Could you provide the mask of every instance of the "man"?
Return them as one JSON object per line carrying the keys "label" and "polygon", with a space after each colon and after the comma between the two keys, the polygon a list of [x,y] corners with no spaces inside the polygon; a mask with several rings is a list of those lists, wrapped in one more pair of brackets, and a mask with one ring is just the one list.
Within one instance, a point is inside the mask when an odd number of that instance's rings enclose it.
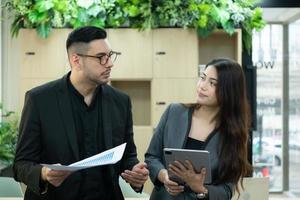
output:
{"label": "man", "polygon": [[[43,199],[66,200],[78,199],[83,200],[118,200],[124,199],[118,183],[120,174],[136,191],[140,191],[149,174],[145,163],[138,163],[135,144],[133,140],[132,115],[130,97],[108,85],[111,69],[118,53],[112,51],[106,38],[106,32],[102,29],[96,27],[88,26],[76,29],[69,34],[66,44],[69,60],[71,67],[71,71],[61,79],[43,85],[26,92],[25,103],[20,124],[20,130],[14,164],[14,175],[16,180],[24,182],[27,186],[24,200],[39,200]],[[118,164],[91,168],[74,172],[53,170],[42,166],[41,163],[67,165],[114,147],[125,142],[127,143],[123,157]]]}

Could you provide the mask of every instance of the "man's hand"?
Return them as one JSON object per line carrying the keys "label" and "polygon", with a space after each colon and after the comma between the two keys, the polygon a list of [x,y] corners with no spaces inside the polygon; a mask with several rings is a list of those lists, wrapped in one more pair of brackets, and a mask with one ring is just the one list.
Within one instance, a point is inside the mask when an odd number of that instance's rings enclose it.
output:
{"label": "man's hand", "polygon": [[149,169],[148,171],[146,163],[142,162],[141,162],[137,164],[131,169],[133,170],[125,170],[121,175],[124,179],[127,182],[132,186],[136,188],[142,188],[142,187],[148,178],[149,174]]}
{"label": "man's hand", "polygon": [[41,171],[42,180],[48,182],[54,186],[56,187],[60,186],[63,182],[72,172],[70,171],[52,170],[46,167],[42,167],[42,173]]}

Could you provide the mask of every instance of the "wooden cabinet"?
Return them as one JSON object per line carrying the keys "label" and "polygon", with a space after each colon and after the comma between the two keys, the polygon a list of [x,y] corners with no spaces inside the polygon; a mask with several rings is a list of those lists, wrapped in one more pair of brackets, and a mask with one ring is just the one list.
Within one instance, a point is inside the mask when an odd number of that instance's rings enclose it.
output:
{"label": "wooden cabinet", "polygon": [[118,57],[114,64],[114,67],[112,71],[111,75],[113,79],[127,79],[131,80],[136,79],[152,79],[152,31],[146,31],[142,32],[135,29],[124,28],[120,29],[108,29],[108,39],[111,45],[112,49],[122,53]]}
{"label": "wooden cabinet", "polygon": [[172,79],[154,79],[152,82],[152,101],[151,106],[152,110],[152,127],[156,127],[158,123],[163,112],[164,112],[168,105],[175,102],[180,103],[196,103],[196,91],[198,78],[174,78]]}
{"label": "wooden cabinet", "polygon": [[[153,134],[153,130],[152,126],[134,126],[133,131],[134,129],[134,140],[137,148],[138,158],[142,163],[144,160],[144,154],[145,154],[147,150]],[[152,183],[149,178],[144,186],[144,190],[143,191],[150,194],[152,190],[153,186]]]}
{"label": "wooden cabinet", "polygon": [[151,124],[151,107],[150,103],[151,95],[151,82],[149,81],[115,81],[115,80],[111,82],[112,86],[117,88],[121,90],[129,95],[131,99],[132,105],[133,121],[134,125],[141,126],[150,126]]}
{"label": "wooden cabinet", "polygon": [[62,77],[66,72],[70,70],[65,44],[68,33],[72,30],[68,29],[60,29],[53,31],[48,39],[43,39],[39,37],[34,29],[22,29],[19,34],[18,40],[20,48],[18,53],[20,60],[20,71],[19,78],[20,76],[19,95],[19,109],[21,112],[24,102],[25,93],[32,88],[55,79]]}
{"label": "wooden cabinet", "polygon": [[66,40],[69,29],[59,29],[52,32],[48,39],[43,39],[38,37],[36,31],[33,29],[21,29],[19,36],[20,43],[20,47],[21,69],[20,67],[21,78],[55,78],[61,76],[66,70],[66,68],[69,68],[68,60],[66,50]]}
{"label": "wooden cabinet", "polygon": [[230,58],[234,60],[235,60],[241,64],[242,60],[242,39],[241,35],[242,35],[240,28],[239,30],[238,28],[232,36],[228,35],[229,34],[225,32],[220,30],[215,32],[208,37],[204,38],[199,37],[198,44],[199,52],[198,56],[200,65],[206,64],[211,60],[215,58],[225,57],[226,58]]}
{"label": "wooden cabinet", "polygon": [[170,28],[165,28],[163,29],[157,29],[153,30],[153,78],[193,78],[197,76],[198,58],[198,38],[195,30],[190,29]]}

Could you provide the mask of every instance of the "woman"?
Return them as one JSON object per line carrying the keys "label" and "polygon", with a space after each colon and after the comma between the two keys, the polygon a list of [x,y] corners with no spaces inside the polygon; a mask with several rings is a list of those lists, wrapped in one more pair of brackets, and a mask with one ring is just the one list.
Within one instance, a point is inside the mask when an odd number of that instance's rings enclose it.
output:
{"label": "woman", "polygon": [[[249,122],[249,109],[246,95],[245,80],[243,72],[240,65],[234,61],[227,59],[214,59],[206,65],[205,70],[201,75],[197,87],[197,103],[192,105],[172,104],[165,111],[157,127],[145,156],[146,162],[150,171],[150,177],[155,186],[151,195],[151,200],[156,200],[181,199],[188,200],[197,199],[224,200],[231,199],[233,191],[235,190],[238,182],[243,177],[250,174],[252,169],[247,159],[247,146]],[[185,163],[175,162],[171,166],[166,166],[163,154],[163,149],[167,147],[174,148],[205,150],[210,151],[210,157],[212,181],[211,184],[204,184],[206,169],[202,169],[200,173],[196,173],[191,162],[187,161]],[[175,182],[169,179],[168,171],[173,173],[186,183],[183,185],[179,185]]]}

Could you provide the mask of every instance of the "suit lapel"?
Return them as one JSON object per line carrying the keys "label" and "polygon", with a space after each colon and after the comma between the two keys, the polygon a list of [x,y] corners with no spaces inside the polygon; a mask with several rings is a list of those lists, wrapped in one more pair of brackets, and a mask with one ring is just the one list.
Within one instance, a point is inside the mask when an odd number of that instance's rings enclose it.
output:
{"label": "suit lapel", "polygon": [[112,140],[112,123],[111,114],[112,110],[110,109],[112,102],[108,89],[108,86],[104,85],[102,87],[102,111],[103,131],[105,146],[108,149],[113,147]]}
{"label": "suit lapel", "polygon": [[190,116],[189,109],[181,110],[181,112],[171,113],[170,113],[174,118],[173,117],[174,123],[173,121],[172,125],[169,137],[170,137],[169,141],[170,143],[169,145],[173,148],[184,148],[190,127],[190,119],[189,121]]}
{"label": "suit lapel", "polygon": [[61,112],[63,122],[66,134],[70,145],[76,159],[77,160],[79,160],[79,152],[77,139],[77,135],[75,131],[75,126],[72,113],[71,103],[67,87],[67,81],[68,75],[64,76],[61,83],[62,83],[57,93],[58,96],[59,108]]}
{"label": "suit lapel", "polygon": [[187,138],[188,137],[191,126],[192,109],[190,108],[188,109],[187,109],[183,112],[182,113],[182,123],[178,123],[182,125],[181,127],[182,129],[182,133],[186,133],[185,134],[181,134],[181,136],[180,140],[177,141],[181,141],[179,148],[184,148],[186,144]]}

